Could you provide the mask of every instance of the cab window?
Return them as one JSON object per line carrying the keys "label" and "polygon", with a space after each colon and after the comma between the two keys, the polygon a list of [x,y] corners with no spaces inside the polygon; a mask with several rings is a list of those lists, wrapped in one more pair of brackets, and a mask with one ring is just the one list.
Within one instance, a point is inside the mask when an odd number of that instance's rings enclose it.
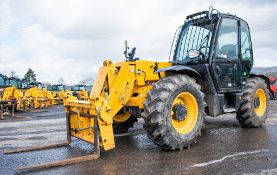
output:
{"label": "cab window", "polygon": [[221,27],[219,33],[217,45],[217,49],[216,56],[218,59],[238,59],[238,24],[237,20],[229,18],[224,18],[222,22]]}
{"label": "cab window", "polygon": [[42,84],[39,84],[37,85],[39,90],[42,90],[43,89]]}
{"label": "cab window", "polygon": [[251,51],[251,45],[250,34],[248,26],[246,22],[242,21],[241,24],[241,53],[242,60],[247,60],[245,61],[252,60]]}

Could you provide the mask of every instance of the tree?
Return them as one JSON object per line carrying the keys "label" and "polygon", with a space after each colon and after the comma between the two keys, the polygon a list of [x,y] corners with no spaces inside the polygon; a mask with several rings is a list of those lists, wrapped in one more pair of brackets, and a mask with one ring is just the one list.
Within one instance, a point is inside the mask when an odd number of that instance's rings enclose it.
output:
{"label": "tree", "polygon": [[60,79],[59,77],[58,84],[60,84],[64,85],[65,84],[65,80],[61,77]]}
{"label": "tree", "polygon": [[10,77],[14,78],[18,78],[18,76],[17,76],[15,71],[13,69],[10,73]]}
{"label": "tree", "polygon": [[25,78],[27,82],[30,83],[35,83],[36,81],[36,75],[32,69],[30,68],[29,68],[24,77],[24,80]]}

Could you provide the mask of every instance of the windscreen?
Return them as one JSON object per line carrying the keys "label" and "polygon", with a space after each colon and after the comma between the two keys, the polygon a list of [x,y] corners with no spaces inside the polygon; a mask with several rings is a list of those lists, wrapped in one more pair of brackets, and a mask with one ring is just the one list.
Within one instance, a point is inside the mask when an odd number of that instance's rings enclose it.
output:
{"label": "windscreen", "polygon": [[25,79],[23,82],[22,80],[22,87],[25,88],[23,87],[28,87],[28,83]]}
{"label": "windscreen", "polygon": [[19,86],[16,80],[9,80],[9,85],[12,86],[13,86],[18,88]]}
{"label": "windscreen", "polygon": [[64,91],[64,87],[62,86],[57,86],[57,90],[60,91]]}
{"label": "windscreen", "polygon": [[38,83],[40,84],[37,84],[38,89],[40,90],[44,89],[43,88],[42,84]]}
{"label": "windscreen", "polygon": [[78,91],[85,90],[85,87],[83,86],[73,86],[71,90],[74,91]]}
{"label": "windscreen", "polygon": [[179,63],[187,63],[189,60],[188,54],[190,50],[198,50],[205,59],[205,61],[208,57],[210,45],[214,28],[214,23],[216,22],[212,22],[209,20],[204,20],[206,21],[200,20],[202,21],[186,22],[182,29],[181,34],[180,32],[175,52],[173,61]]}

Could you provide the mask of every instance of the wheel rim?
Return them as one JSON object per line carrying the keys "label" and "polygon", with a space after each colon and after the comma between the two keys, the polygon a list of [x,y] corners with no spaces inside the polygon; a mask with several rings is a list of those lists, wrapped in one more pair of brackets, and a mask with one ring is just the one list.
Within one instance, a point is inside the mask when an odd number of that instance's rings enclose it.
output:
{"label": "wheel rim", "polygon": [[123,114],[118,114],[113,117],[113,120],[117,122],[121,122],[119,123],[127,121],[130,117],[132,115],[128,112],[127,112]]}
{"label": "wheel rim", "polygon": [[[266,95],[263,89],[258,89],[256,92],[255,100],[258,100],[259,101],[258,104],[255,105],[255,110],[256,114],[260,117],[264,115],[266,108]],[[254,102],[255,104],[255,101]]]}
{"label": "wheel rim", "polygon": [[[191,93],[187,92],[182,92],[174,99],[173,104],[171,110],[171,118],[172,124],[174,128],[178,133],[182,134],[186,134],[193,130],[194,126],[195,127],[198,117],[198,105],[196,99]],[[183,117],[182,120],[176,118],[175,114],[176,112],[175,107],[173,107],[177,105],[180,105],[185,106],[186,110],[186,116]]]}

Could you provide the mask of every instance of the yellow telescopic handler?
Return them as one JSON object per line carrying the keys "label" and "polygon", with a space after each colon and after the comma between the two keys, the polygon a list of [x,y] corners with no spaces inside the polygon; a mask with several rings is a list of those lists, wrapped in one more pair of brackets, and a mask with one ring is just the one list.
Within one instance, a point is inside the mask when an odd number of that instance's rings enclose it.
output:
{"label": "yellow telescopic handler", "polygon": [[2,74],[0,74],[0,119],[2,119],[4,118],[4,114],[7,113],[11,114],[12,118],[13,117],[15,116],[14,111],[15,113],[17,103],[16,99],[13,98],[14,91],[15,87],[9,85],[9,81],[8,77]]}
{"label": "yellow telescopic handler", "polygon": [[59,161],[39,164],[19,168],[19,170],[25,170],[69,164],[99,158],[101,148],[106,151],[115,148],[114,133],[127,132],[140,117],[144,119],[144,127],[150,139],[164,150],[182,150],[191,146],[201,134],[205,115],[215,117],[221,114],[233,112],[237,114],[237,118],[243,127],[248,128],[261,127],[267,118],[269,99],[269,81],[267,77],[251,73],[253,62],[253,52],[249,27],[246,21],[234,15],[221,13],[211,7],[208,11],[203,11],[187,16],[185,22],[176,32],[177,36],[172,45],[172,59],[168,62],[161,62],[141,60],[135,57],[135,47],[130,52],[126,42],[125,49],[125,61],[114,63],[109,60],[104,61],[102,66],[99,70],[95,80],[88,100],[80,100],[76,98],[64,98],[64,107],[66,115],[67,135],[67,142],[51,145],[16,150],[5,152],[10,153],[42,149],[51,148],[70,144],[72,136],[94,145],[95,153],[91,155],[77,157]]}

